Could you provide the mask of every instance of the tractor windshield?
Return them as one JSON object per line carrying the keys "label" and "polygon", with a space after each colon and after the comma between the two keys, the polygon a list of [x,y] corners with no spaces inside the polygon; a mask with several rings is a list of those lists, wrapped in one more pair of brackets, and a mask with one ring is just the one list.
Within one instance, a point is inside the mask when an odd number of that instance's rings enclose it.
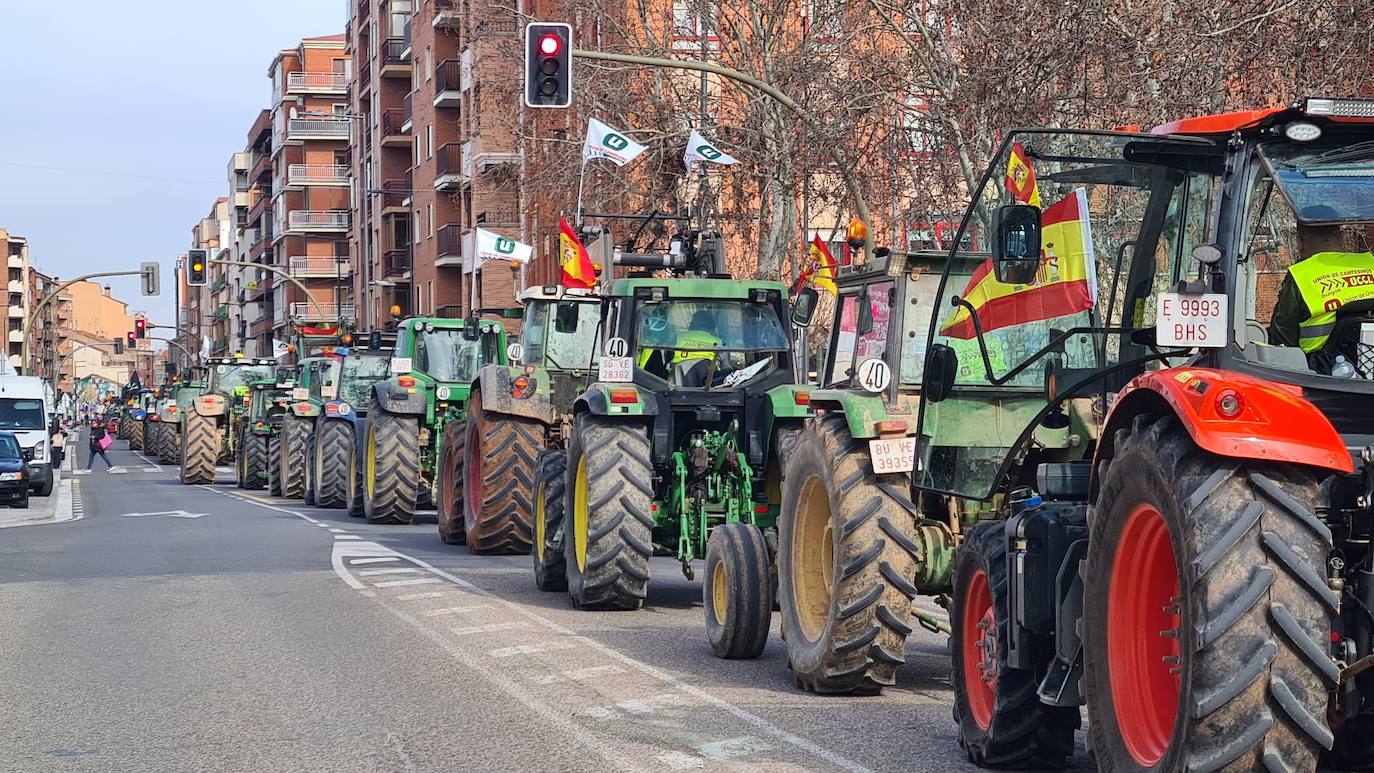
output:
{"label": "tractor windshield", "polygon": [[177,390],[175,402],[179,409],[183,411],[189,409],[196,397],[204,393],[204,387],[197,384],[196,386],[186,387]]}
{"label": "tractor windshield", "polygon": [[1374,222],[1374,140],[1355,142],[1328,139],[1309,143],[1281,142],[1262,146],[1260,151],[1269,172],[1282,192],[1287,203],[1304,225],[1325,222]]}
{"label": "tractor windshield", "polygon": [[462,329],[437,329],[432,332],[424,332],[419,335],[416,346],[416,368],[436,381],[454,383],[472,381],[478,370],[486,361],[482,340],[469,340],[464,337]]}
{"label": "tractor windshield", "polygon": [[273,366],[267,365],[240,365],[220,364],[213,367],[213,374],[214,392],[227,397],[232,397],[247,388],[250,383],[255,381],[273,379],[275,374]]}
{"label": "tractor windshield", "polygon": [[679,350],[686,345],[703,350],[751,352],[785,350],[789,348],[787,337],[772,306],[741,300],[671,300],[647,303],[640,309],[637,335],[640,348]]}
{"label": "tractor windshield", "polygon": [[381,355],[349,355],[344,361],[342,368],[341,383],[338,399],[351,405],[366,405],[370,398],[372,386],[388,376],[388,358]]}
{"label": "tractor windshield", "polygon": [[533,301],[528,304],[522,328],[522,344],[525,349],[521,363],[567,369],[588,368],[593,362],[600,311],[599,303],[587,301]]}

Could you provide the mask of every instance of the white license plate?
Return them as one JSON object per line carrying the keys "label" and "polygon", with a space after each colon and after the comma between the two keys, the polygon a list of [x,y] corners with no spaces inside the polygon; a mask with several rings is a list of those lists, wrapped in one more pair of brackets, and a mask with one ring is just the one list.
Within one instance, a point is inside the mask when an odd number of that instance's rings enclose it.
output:
{"label": "white license plate", "polygon": [[1224,294],[1203,293],[1198,294],[1163,293],[1157,297],[1156,340],[1161,346],[1194,348],[1221,348],[1227,344],[1228,310],[1228,297]]}
{"label": "white license plate", "polygon": [[598,381],[605,383],[628,383],[632,381],[632,359],[628,357],[607,357],[603,356],[600,360]]}
{"label": "white license plate", "polygon": [[870,456],[875,473],[881,474],[911,472],[914,468],[916,445],[916,437],[905,437],[905,438],[869,440]]}
{"label": "white license plate", "polygon": [[22,474],[19,472],[8,472],[6,473],[0,473],[0,481],[13,481],[22,479]]}

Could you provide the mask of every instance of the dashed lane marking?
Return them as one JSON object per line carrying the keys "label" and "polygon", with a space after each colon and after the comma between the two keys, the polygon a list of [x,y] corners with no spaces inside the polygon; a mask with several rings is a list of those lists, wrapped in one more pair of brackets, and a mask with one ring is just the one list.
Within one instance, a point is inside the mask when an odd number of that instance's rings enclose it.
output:
{"label": "dashed lane marking", "polygon": [[524,621],[511,621],[471,626],[449,628],[451,634],[458,635],[467,635],[523,628],[528,628],[530,624]]}
{"label": "dashed lane marking", "polygon": [[545,675],[534,679],[537,684],[552,684],[562,681],[581,681],[592,677],[624,672],[623,668],[611,665],[602,665],[572,670],[556,674]]}
{"label": "dashed lane marking", "polygon": [[419,573],[421,570],[414,568],[387,568],[385,569],[378,569],[361,571],[357,572],[359,576],[369,576]]}
{"label": "dashed lane marking", "polygon": [[399,595],[394,597],[397,600],[404,601],[437,598],[445,596],[450,594],[442,592],[424,592],[420,593],[416,593]]}
{"label": "dashed lane marking", "polygon": [[409,586],[431,584],[438,584],[444,581],[438,578],[414,578],[412,579],[394,580],[377,583],[373,586],[378,588],[389,587]]}
{"label": "dashed lane marking", "polygon": [[504,658],[570,649],[579,645],[575,642],[567,641],[551,641],[538,643],[517,645],[493,649],[488,654],[494,658]]}
{"label": "dashed lane marking", "polygon": [[450,615],[463,614],[490,608],[491,606],[484,604],[466,606],[445,608],[426,611],[422,613],[425,617],[432,617]]}
{"label": "dashed lane marking", "polygon": [[362,538],[357,536],[344,534],[338,534],[333,536],[335,540],[359,540]]}
{"label": "dashed lane marking", "polygon": [[746,736],[702,744],[693,747],[703,756],[714,761],[729,761],[771,749],[770,745],[758,738],[751,736]]}

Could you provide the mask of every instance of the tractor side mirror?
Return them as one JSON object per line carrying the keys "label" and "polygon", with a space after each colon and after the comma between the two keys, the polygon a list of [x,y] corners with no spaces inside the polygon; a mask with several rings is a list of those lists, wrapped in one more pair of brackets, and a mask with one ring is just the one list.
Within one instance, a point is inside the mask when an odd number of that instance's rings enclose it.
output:
{"label": "tractor side mirror", "polygon": [[793,301],[791,320],[792,324],[797,327],[808,327],[818,306],[819,294],[815,288],[806,287],[801,289]]}
{"label": "tractor side mirror", "polygon": [[874,325],[872,306],[865,293],[857,298],[858,303],[856,327],[856,335],[862,336],[872,332]]}
{"label": "tractor side mirror", "polygon": [[470,316],[464,320],[464,325],[462,329],[462,335],[465,340],[474,341],[481,339],[481,331],[479,325],[479,319],[475,316]]}
{"label": "tractor side mirror", "polygon": [[555,332],[562,334],[571,334],[576,332],[579,322],[578,303],[564,301],[557,303],[555,311]]}
{"label": "tractor side mirror", "polygon": [[922,398],[933,403],[940,402],[949,396],[953,389],[958,371],[958,355],[954,349],[944,344],[934,344],[926,356],[923,375]]}
{"label": "tractor side mirror", "polygon": [[993,214],[992,233],[993,239],[992,248],[996,280],[1005,284],[1028,284],[1034,279],[1039,266],[1041,251],[1040,208],[1029,205],[1018,204],[999,207]]}

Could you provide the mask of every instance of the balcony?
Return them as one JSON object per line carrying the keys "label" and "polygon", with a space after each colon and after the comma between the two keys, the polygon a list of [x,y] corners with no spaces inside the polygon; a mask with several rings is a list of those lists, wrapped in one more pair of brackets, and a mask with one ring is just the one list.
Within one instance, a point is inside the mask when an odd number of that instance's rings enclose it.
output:
{"label": "balcony", "polygon": [[410,147],[413,142],[413,137],[406,132],[404,126],[406,122],[403,110],[396,108],[383,110],[381,117],[381,128],[382,132],[381,145],[385,147],[395,146],[400,147]]}
{"label": "balcony", "polygon": [[350,78],[347,73],[323,72],[293,72],[287,74],[287,94],[343,94],[347,92]]}
{"label": "balcony", "polygon": [[487,19],[479,21],[475,24],[474,35],[478,37],[516,36],[518,32],[518,22],[512,18],[507,19]]}
{"label": "balcony", "polygon": [[26,292],[26,287],[24,281],[19,279],[9,280],[8,285],[8,292],[13,293],[18,293],[22,294]]}
{"label": "balcony", "polygon": [[363,94],[369,89],[371,81],[371,62],[365,60],[360,63],[356,82],[359,95]]}
{"label": "balcony", "polygon": [[498,151],[482,151],[473,155],[472,163],[479,173],[485,173],[502,166],[518,164],[519,157],[518,153]]}
{"label": "balcony", "polygon": [[308,301],[291,303],[289,309],[289,314],[291,318],[304,321],[332,321],[337,320],[341,317],[350,319],[354,317],[354,309],[353,304],[338,304],[331,302],[322,302],[314,303]]}
{"label": "balcony", "polygon": [[462,26],[462,17],[458,9],[459,5],[458,0],[435,0],[435,8],[432,26],[436,28],[460,30]]}
{"label": "balcony", "polygon": [[393,179],[383,181],[381,188],[382,194],[382,215],[399,214],[407,212],[407,205],[406,200],[409,196],[407,183],[403,180]]}
{"label": "balcony", "polygon": [[9,330],[9,341],[12,343],[22,343],[24,339],[23,332],[22,330]]}
{"label": "balcony", "polygon": [[448,224],[439,228],[436,235],[437,239],[437,255],[436,266],[445,267],[463,266],[463,247],[464,241],[462,227],[457,224]]}
{"label": "balcony", "polygon": [[226,304],[220,304],[214,313],[213,319],[217,321],[227,319],[229,312],[229,306]]}
{"label": "balcony", "polygon": [[293,256],[288,258],[288,270],[291,276],[299,278],[341,278],[350,275],[347,256]]}
{"label": "balcony", "polygon": [[238,173],[247,173],[255,163],[254,154],[250,152],[236,152],[232,154],[228,170],[231,175]]}
{"label": "balcony", "polygon": [[459,107],[461,103],[462,69],[461,61],[453,59],[441,61],[435,70],[435,91],[436,95],[433,101],[434,107]]}
{"label": "balcony", "polygon": [[213,294],[220,292],[227,286],[227,279],[224,275],[220,275],[212,284],[210,292]]}
{"label": "balcony", "polygon": [[491,226],[517,226],[521,223],[519,211],[511,210],[489,210],[477,213],[474,220],[476,225]]}
{"label": "balcony", "polygon": [[288,166],[287,179],[287,185],[292,187],[309,186],[324,186],[335,187],[348,186],[350,182],[349,167],[339,165],[324,165],[292,164]]}
{"label": "balcony", "polygon": [[384,252],[382,260],[382,274],[383,278],[403,277],[408,276],[411,270],[411,257],[406,250],[391,250]]}
{"label": "balcony", "polygon": [[23,319],[26,317],[23,306],[11,304],[8,308],[8,318],[16,318]]}
{"label": "balcony", "polygon": [[380,53],[381,62],[380,75],[384,77],[393,77],[410,78],[412,72],[409,54],[409,41],[402,38],[388,38],[383,41]]}
{"label": "balcony", "polygon": [[310,119],[292,118],[287,121],[287,139],[295,141],[306,140],[326,140],[349,139],[351,131],[351,121],[347,118],[314,118]]}
{"label": "balcony", "polygon": [[25,268],[25,263],[22,255],[12,255],[14,254],[8,256],[8,268]]}
{"label": "balcony", "polygon": [[340,232],[347,231],[349,224],[349,212],[345,210],[297,210],[289,212],[288,218],[288,231],[297,233],[306,232]]}
{"label": "balcony", "polygon": [[248,210],[252,205],[252,197],[249,191],[235,191],[233,194],[233,206],[237,209]]}
{"label": "balcony", "polygon": [[437,150],[436,157],[436,175],[434,186],[436,190],[445,191],[456,190],[466,183],[470,177],[464,161],[463,145],[458,143],[446,143]]}

